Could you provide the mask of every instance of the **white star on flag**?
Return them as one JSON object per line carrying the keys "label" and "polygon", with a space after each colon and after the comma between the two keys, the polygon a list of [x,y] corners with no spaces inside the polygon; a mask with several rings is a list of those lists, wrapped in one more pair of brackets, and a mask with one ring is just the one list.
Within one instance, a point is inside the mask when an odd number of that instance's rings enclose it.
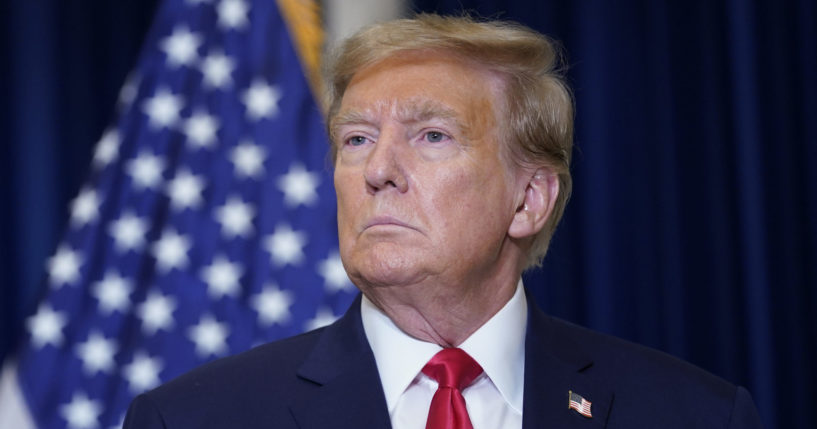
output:
{"label": "white star on flag", "polygon": [[260,79],[256,79],[248,89],[242,94],[242,100],[245,105],[247,116],[252,120],[258,120],[264,118],[273,118],[278,115],[279,110],[278,103],[282,96],[278,86],[271,86]]}
{"label": "white star on flag", "polygon": [[263,288],[262,292],[252,297],[251,301],[251,305],[258,313],[258,317],[259,321],[262,325],[267,326],[278,323],[280,324],[288,322],[291,316],[290,312],[290,308],[294,301],[293,294],[285,290],[280,290],[275,284],[267,285]]}
{"label": "white star on flag", "polygon": [[173,31],[171,35],[167,37],[160,42],[161,49],[166,53],[168,65],[173,68],[185,65],[190,65],[197,59],[197,51],[202,41],[200,36],[192,32],[185,26],[177,26]]}
{"label": "white star on flag", "polygon": [[225,354],[228,350],[226,341],[229,331],[227,325],[216,321],[211,315],[206,315],[201,318],[199,323],[189,329],[188,334],[190,339],[195,344],[196,352],[200,357],[205,358],[212,355],[216,356]]}
{"label": "white star on flag", "polygon": [[160,293],[155,291],[151,291],[144,302],[137,308],[137,314],[142,320],[142,327],[144,332],[149,335],[154,335],[159,329],[167,331],[174,326],[174,320],[172,314],[177,306],[175,299],[170,296],[164,296]]}
{"label": "white star on flag", "polygon": [[158,241],[155,242],[153,248],[153,254],[157,261],[159,271],[165,273],[175,268],[181,269],[187,266],[188,262],[188,258],[187,253],[192,246],[191,241],[188,237],[178,234],[174,229],[169,229],[164,232]]}
{"label": "white star on flag", "polygon": [[238,177],[242,177],[259,178],[264,171],[263,165],[266,158],[266,153],[263,147],[255,145],[248,141],[244,141],[235,147],[231,153],[231,160],[233,163]]}
{"label": "white star on flag", "polygon": [[198,207],[202,202],[202,192],[205,186],[204,179],[200,176],[193,175],[188,169],[181,169],[172,180],[167,183],[167,192],[171,203],[171,207],[176,210],[181,210]]}
{"label": "white star on flag", "polygon": [[77,354],[82,361],[84,370],[88,375],[93,375],[99,372],[110,373],[114,366],[114,356],[118,349],[117,342],[112,339],[107,339],[97,331],[93,331],[89,334],[87,342],[77,344]]}
{"label": "white star on flag", "polygon": [[70,429],[90,429],[97,428],[99,424],[98,419],[104,409],[100,401],[90,400],[84,393],[78,392],[73,395],[71,402],[67,404],[63,404],[60,409],[60,413],[67,423]]}
{"label": "white star on flag", "polygon": [[338,317],[329,309],[326,307],[320,307],[317,311],[315,317],[307,321],[305,328],[307,330],[311,330],[326,326],[336,321]]}
{"label": "white star on flag", "polygon": [[338,252],[332,252],[327,258],[321,261],[318,266],[318,272],[323,278],[324,276],[325,284],[330,291],[337,291],[346,289],[351,290],[353,289],[352,285],[344,268]]}
{"label": "white star on flag", "polygon": [[201,67],[201,71],[203,75],[203,82],[205,87],[221,89],[228,87],[232,84],[232,73],[235,68],[235,62],[221,51],[213,51],[202,60]]}
{"label": "white star on flag", "polygon": [[248,22],[248,5],[242,0],[221,0],[218,5],[218,22],[220,26],[226,29],[241,29],[247,26]]}
{"label": "white star on flag", "polygon": [[146,220],[135,216],[131,211],[125,211],[121,217],[114,221],[109,226],[109,233],[113,239],[117,251],[126,252],[130,250],[139,250],[143,246],[148,227]]}
{"label": "white star on flag", "polygon": [[49,280],[52,285],[58,288],[65,284],[74,284],[79,278],[79,268],[82,263],[82,259],[78,252],[62,244],[55,254],[48,261]]}
{"label": "white star on flag", "polygon": [[244,202],[236,196],[230,196],[224,205],[216,208],[216,219],[221,226],[222,235],[228,238],[241,237],[248,238],[253,231],[252,220],[255,215],[255,208],[250,204]]}
{"label": "white star on flag", "polygon": [[114,270],[109,270],[105,275],[103,279],[94,284],[92,292],[98,302],[99,308],[101,313],[107,315],[117,311],[124,314],[130,304],[130,294],[134,288],[129,280],[121,276]]}
{"label": "white star on flag", "polygon": [[287,174],[280,176],[277,183],[278,187],[285,195],[284,199],[286,206],[295,207],[299,205],[310,205],[317,201],[318,196],[316,190],[320,182],[319,174],[308,172],[302,165],[296,163],[291,165]]}
{"label": "white star on flag", "polygon": [[214,299],[218,299],[224,296],[235,296],[239,291],[240,286],[239,281],[243,271],[242,267],[237,263],[233,263],[222,256],[217,256],[209,266],[203,268],[201,274],[202,279],[208,286],[208,294]]}
{"label": "white star on flag", "polygon": [[184,131],[191,146],[195,148],[209,148],[213,146],[216,140],[216,133],[220,125],[217,118],[203,111],[196,111],[190,118],[185,121],[184,127]]}
{"label": "white star on flag", "polygon": [[101,203],[98,194],[94,189],[84,188],[72,202],[70,223],[75,227],[80,227],[89,223],[97,219],[99,212],[99,207]]}
{"label": "white star on flag", "polygon": [[283,224],[277,226],[273,234],[265,238],[265,249],[271,254],[272,262],[277,266],[283,266],[288,264],[295,265],[299,264],[304,258],[303,248],[306,243],[306,234],[302,232],[294,231],[287,225]]}
{"label": "white star on flag", "polygon": [[150,126],[155,129],[169,128],[175,125],[178,121],[180,116],[180,112],[184,106],[184,102],[181,96],[175,95],[166,89],[158,89],[153,97],[143,102],[143,112],[148,116]]}
{"label": "white star on flag", "polygon": [[61,345],[64,339],[62,331],[67,323],[68,319],[65,313],[54,311],[49,304],[41,304],[36,314],[30,317],[27,321],[27,327],[30,333],[32,344],[37,348],[41,348],[48,344],[57,347]]}
{"label": "white star on flag", "polygon": [[160,382],[159,374],[163,367],[162,361],[157,357],[152,358],[144,352],[137,352],[130,364],[123,366],[123,374],[129,384],[129,388],[135,395],[158,386]]}
{"label": "white star on flag", "polygon": [[145,151],[138,154],[136,158],[132,159],[127,165],[126,169],[131,178],[136,189],[153,189],[157,187],[162,179],[162,173],[164,169],[164,160],[160,157]]}
{"label": "white star on flag", "polygon": [[95,168],[102,168],[108,165],[115,160],[118,154],[120,143],[120,137],[118,131],[115,129],[108,129],[103,135],[96,146],[94,156],[92,161]]}

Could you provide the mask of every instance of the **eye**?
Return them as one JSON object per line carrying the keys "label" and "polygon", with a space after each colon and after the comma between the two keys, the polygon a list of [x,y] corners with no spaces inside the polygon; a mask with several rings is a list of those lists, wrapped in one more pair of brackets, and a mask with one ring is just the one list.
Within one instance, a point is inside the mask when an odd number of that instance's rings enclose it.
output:
{"label": "eye", "polygon": [[435,143],[441,142],[447,139],[449,137],[448,136],[441,132],[437,131],[430,131],[425,134],[425,136],[426,140],[430,142]]}
{"label": "eye", "polygon": [[346,140],[346,144],[353,146],[358,146],[362,145],[366,143],[368,139],[366,137],[357,135],[358,136],[353,136],[349,138]]}

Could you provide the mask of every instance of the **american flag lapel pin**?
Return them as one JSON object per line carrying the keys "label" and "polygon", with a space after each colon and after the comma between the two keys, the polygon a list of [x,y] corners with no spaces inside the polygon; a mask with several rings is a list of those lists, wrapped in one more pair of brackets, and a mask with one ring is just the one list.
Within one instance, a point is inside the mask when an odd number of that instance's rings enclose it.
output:
{"label": "american flag lapel pin", "polygon": [[570,390],[569,393],[568,409],[573,409],[583,416],[588,418],[592,418],[592,413],[591,409],[592,403],[580,395]]}

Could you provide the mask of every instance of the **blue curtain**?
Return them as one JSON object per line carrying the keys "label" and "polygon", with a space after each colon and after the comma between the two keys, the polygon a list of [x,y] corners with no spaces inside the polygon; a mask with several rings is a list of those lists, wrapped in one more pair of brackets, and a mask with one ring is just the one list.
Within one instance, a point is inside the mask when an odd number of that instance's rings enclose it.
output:
{"label": "blue curtain", "polygon": [[44,284],[46,260],[55,250],[65,225],[70,201],[77,193],[89,169],[94,145],[112,118],[119,90],[135,61],[155,8],[156,0],[58,0],[46,1],[13,0],[0,2],[0,77],[0,130],[3,142],[0,146],[0,296],[0,362],[20,336],[24,318],[33,311]]}
{"label": "blue curtain", "polygon": [[[767,427],[817,428],[817,227],[817,7],[812,0],[749,0],[661,2],[642,0],[604,1],[416,0],[415,11],[459,12],[465,8],[483,16],[517,20],[561,40],[566,50],[577,106],[574,194],[543,268],[526,275],[526,282],[544,308],[551,314],[675,354],[752,391]],[[38,1],[14,0],[0,3],[1,80],[0,119],[5,138],[0,153],[0,360],[20,336],[24,317],[33,310],[42,283],[45,259],[53,252],[67,218],[68,204],[81,186],[90,163],[93,145],[111,118],[118,91],[136,57],[157,1],[134,0]]]}
{"label": "blue curtain", "polygon": [[542,270],[526,276],[527,283],[549,313],[672,353],[751,390],[767,427],[817,428],[817,188],[817,4],[810,0],[794,1],[761,0],[603,1],[417,0],[414,10],[456,13],[465,9],[479,15],[517,20],[563,41],[577,104],[574,196]]}

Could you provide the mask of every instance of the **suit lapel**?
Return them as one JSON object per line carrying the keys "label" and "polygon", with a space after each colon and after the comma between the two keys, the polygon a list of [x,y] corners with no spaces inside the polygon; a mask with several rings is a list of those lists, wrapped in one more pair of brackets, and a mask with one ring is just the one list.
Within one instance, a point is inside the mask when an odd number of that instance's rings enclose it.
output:
{"label": "suit lapel", "polygon": [[300,428],[390,428],[390,421],[384,396],[374,357],[365,335],[360,315],[360,295],[344,316],[335,323],[326,328],[308,357],[298,371],[298,375],[303,381],[314,386],[306,397],[293,402],[289,407]]}
{"label": "suit lapel", "polygon": [[[526,337],[525,377],[524,388],[523,429],[542,428],[576,428],[599,429],[605,427],[613,398],[612,392],[604,388],[605,384],[587,373],[594,363],[577,342],[559,329],[557,325],[536,306],[532,299],[528,296],[528,327]],[[592,403],[591,409],[592,418],[584,417],[574,410],[568,408],[569,391],[577,393]]]}

